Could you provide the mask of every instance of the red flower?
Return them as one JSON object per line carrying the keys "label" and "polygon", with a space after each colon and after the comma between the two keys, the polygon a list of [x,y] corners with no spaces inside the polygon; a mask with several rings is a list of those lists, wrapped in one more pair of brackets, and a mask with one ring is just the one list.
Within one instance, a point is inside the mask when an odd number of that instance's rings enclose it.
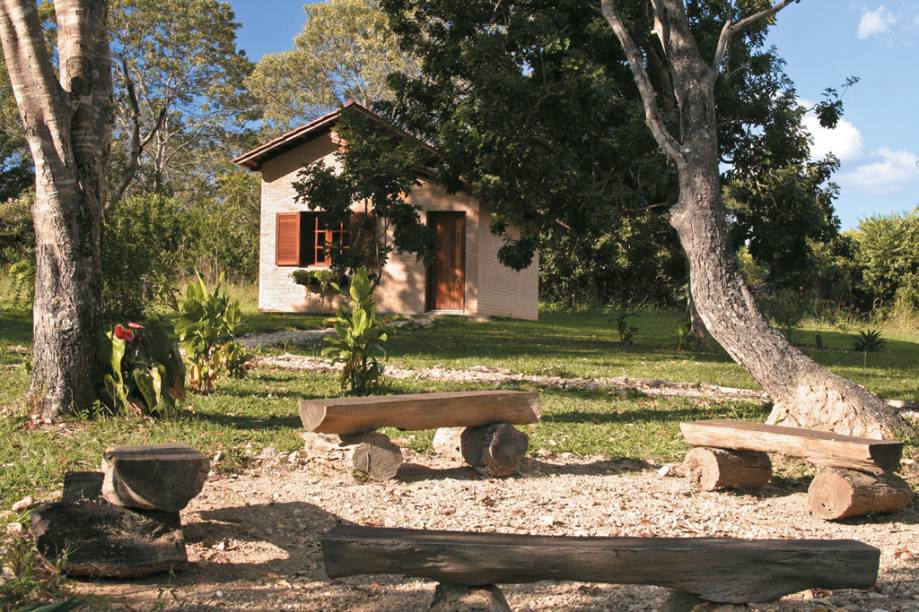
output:
{"label": "red flower", "polygon": [[[129,330],[128,330],[120,324],[117,324],[114,328],[114,333],[115,337],[119,339],[124,340]],[[133,337],[133,332],[131,332],[131,333]]]}
{"label": "red flower", "polygon": [[129,328],[136,329],[144,329],[144,326],[138,323],[134,322],[128,322],[127,324]]}
{"label": "red flower", "polygon": [[135,337],[135,333],[133,330],[129,329],[124,329],[124,340],[128,342],[131,342]]}

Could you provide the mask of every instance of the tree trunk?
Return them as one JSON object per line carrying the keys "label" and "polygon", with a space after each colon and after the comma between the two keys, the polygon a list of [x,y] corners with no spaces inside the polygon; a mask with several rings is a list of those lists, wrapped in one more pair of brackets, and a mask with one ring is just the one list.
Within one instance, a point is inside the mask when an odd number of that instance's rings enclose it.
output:
{"label": "tree trunk", "polygon": [[96,359],[97,335],[101,328],[101,281],[100,250],[104,178],[111,133],[111,106],[112,90],[108,44],[105,35],[107,4],[104,0],[56,0],[55,9],[58,25],[59,81],[47,52],[34,0],[1,0],[0,35],[11,82],[36,168],[36,198],[33,210],[36,246],[36,281],[33,311],[33,366],[30,396],[35,416],[47,422],[73,410],[89,407],[96,396]]}
{"label": "tree trunk", "polygon": [[690,332],[695,340],[696,347],[700,349],[707,349],[709,344],[709,333],[697,309],[693,298],[690,291],[687,297],[687,311],[689,322],[689,326]]}
{"label": "tree trunk", "polygon": [[714,88],[732,35],[757,20],[769,18],[793,1],[780,0],[771,7],[735,23],[725,23],[713,62],[705,62],[691,31],[683,0],[651,0],[654,30],[670,68],[672,90],[679,112],[679,139],[673,136],[664,122],[657,103],[657,95],[645,69],[643,55],[627,31],[616,8],[616,0],[601,0],[602,13],[621,43],[643,101],[646,123],[662,149],[677,167],[680,193],[670,219],[690,264],[690,289],[700,316],[711,335],[775,400],[769,423],[817,428],[860,437],[896,437],[910,431],[906,422],[877,397],[860,386],[827,371],[789,343],[783,335],[771,327],[759,311],[741,276],[736,255],[729,249],[725,210],[721,201],[717,123]]}

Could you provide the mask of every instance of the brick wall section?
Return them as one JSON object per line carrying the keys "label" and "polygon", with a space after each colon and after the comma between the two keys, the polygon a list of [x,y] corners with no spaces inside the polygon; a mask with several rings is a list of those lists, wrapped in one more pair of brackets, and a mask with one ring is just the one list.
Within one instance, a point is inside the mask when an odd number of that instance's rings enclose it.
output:
{"label": "brick wall section", "polygon": [[[423,180],[410,194],[409,200],[426,211],[461,211],[466,213],[466,267],[465,314],[504,316],[528,319],[536,319],[538,295],[538,277],[535,265],[520,273],[515,273],[497,262],[497,249],[502,243],[488,232],[488,216],[481,216],[477,202],[465,194],[448,195],[439,185]],[[307,210],[307,206],[296,203],[292,184],[300,168],[320,158],[329,166],[336,166],[334,154],[337,146],[329,135],[323,135],[266,162],[262,169],[259,282],[259,308],[264,311],[281,312],[331,312],[334,308],[334,302],[319,299],[294,282],[289,276],[295,267],[280,267],[275,264],[276,213]],[[425,310],[426,269],[413,254],[392,252],[384,270],[378,293],[378,304],[381,311],[402,314],[422,314]]]}
{"label": "brick wall section", "polygon": [[536,320],[538,316],[538,268],[539,258],[538,252],[529,267],[519,272],[505,266],[499,261],[497,253],[503,243],[501,238],[492,234],[489,227],[490,210],[483,204],[481,208],[481,216],[484,220],[480,225],[478,240],[479,261],[480,295],[478,310],[478,315],[508,317],[527,320]]}

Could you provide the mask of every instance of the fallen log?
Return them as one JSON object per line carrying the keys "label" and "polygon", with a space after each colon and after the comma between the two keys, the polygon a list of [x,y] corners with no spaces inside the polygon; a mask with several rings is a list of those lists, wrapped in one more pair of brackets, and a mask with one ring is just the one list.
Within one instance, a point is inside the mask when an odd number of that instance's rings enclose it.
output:
{"label": "fallen log", "polygon": [[709,601],[731,603],[766,602],[810,588],[870,588],[877,580],[880,550],[855,540],[744,540],[728,538],[592,538],[374,528],[342,525],[329,530],[321,539],[326,570],[330,578],[369,574],[394,574],[433,579],[443,583],[469,586],[554,580],[656,585],[684,591]]}
{"label": "fallen log", "polygon": [[178,513],[153,510],[134,510],[111,504],[101,496],[103,474],[96,472],[67,473],[61,501],[41,506],[33,511],[31,517],[31,532],[41,555],[50,562],[60,564],[61,573],[71,576],[106,577],[124,578],[144,576],[155,573],[185,569],[188,564],[182,530]]}
{"label": "fallen log", "polygon": [[171,512],[179,512],[201,491],[209,471],[209,460],[196,450],[183,445],[168,443],[161,445],[113,448],[105,451],[102,469],[105,475],[102,492],[106,500],[115,505],[143,509],[155,509]]}
{"label": "fallen log", "polygon": [[771,461],[767,453],[755,451],[736,451],[716,448],[696,447],[688,452],[684,461],[684,466],[687,477],[693,485],[707,491],[723,489],[757,490],[768,483],[772,473]]}
{"label": "fallen log", "polygon": [[358,480],[386,481],[395,477],[403,461],[401,449],[386,436],[375,431],[363,434],[351,434],[339,436],[307,432],[303,434],[307,456],[345,463]]}
{"label": "fallen log", "polygon": [[695,446],[775,453],[801,458],[818,465],[835,468],[854,469],[876,473],[894,472],[899,466],[903,446],[902,442],[854,437],[807,429],[719,419],[680,424],[680,428],[688,445]]}
{"label": "fallen log", "polygon": [[469,391],[366,397],[337,398],[314,400],[301,400],[300,405],[300,416],[306,430],[319,433],[347,434],[364,432],[383,427],[393,427],[405,430],[422,430],[443,427],[470,427],[505,422],[515,424],[530,424],[539,420],[538,395],[532,392],[502,391]]}
{"label": "fallen log", "polygon": [[876,476],[852,470],[835,470],[822,472],[813,479],[808,490],[808,505],[813,514],[825,520],[836,520],[876,513],[886,513],[898,511],[910,504],[913,498],[913,493],[909,485],[901,478],[893,474]]}

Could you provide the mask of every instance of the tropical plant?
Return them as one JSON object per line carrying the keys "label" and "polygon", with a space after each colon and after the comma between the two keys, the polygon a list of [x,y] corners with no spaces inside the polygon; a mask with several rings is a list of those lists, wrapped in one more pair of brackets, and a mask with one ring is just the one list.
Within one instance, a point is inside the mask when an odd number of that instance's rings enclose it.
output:
{"label": "tropical plant", "polygon": [[331,284],[340,294],[343,299],[335,317],[327,320],[334,327],[334,333],[323,340],[329,345],[321,351],[323,357],[330,358],[333,364],[340,363],[344,365],[341,377],[341,388],[357,395],[366,395],[377,384],[384,371],[384,366],[380,359],[386,357],[383,345],[388,339],[390,320],[378,315],[373,299],[374,286],[366,267],[361,267],[355,272],[347,289],[343,289],[336,283]]}
{"label": "tropical plant", "polygon": [[677,344],[677,351],[683,352],[686,351],[695,351],[700,349],[697,336],[692,333],[691,322],[687,320],[676,328]]}
{"label": "tropical plant", "polygon": [[213,390],[220,375],[225,373],[234,378],[245,377],[245,364],[251,357],[234,338],[241,319],[239,303],[222,292],[223,275],[212,291],[196,272],[196,279],[188,284],[176,324],[188,368],[188,385],[197,392],[208,393]]}
{"label": "tropical plant", "polygon": [[184,381],[185,373],[175,333],[169,320],[162,318],[151,318],[143,325],[135,322],[119,323],[104,334],[106,341],[101,343],[100,356],[105,367],[103,400],[113,411],[122,412],[134,411],[145,414],[172,416],[176,408],[176,401],[184,398]]}
{"label": "tropical plant", "polygon": [[863,364],[867,367],[867,356],[869,352],[876,352],[882,349],[884,342],[881,336],[881,331],[870,328],[866,330],[861,330],[853,343],[853,350],[862,352],[864,357]]}

